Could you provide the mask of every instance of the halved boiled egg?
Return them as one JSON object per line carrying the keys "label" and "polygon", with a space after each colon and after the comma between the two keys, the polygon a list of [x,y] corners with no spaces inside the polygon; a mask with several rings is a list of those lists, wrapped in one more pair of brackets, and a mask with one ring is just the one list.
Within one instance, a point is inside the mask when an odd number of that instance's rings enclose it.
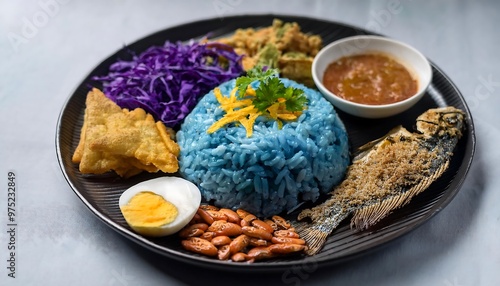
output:
{"label": "halved boiled egg", "polygon": [[124,191],[119,200],[119,207],[128,225],[136,232],[146,236],[152,236],[157,237],[169,235],[179,231],[190,222],[197,211],[201,201],[201,194],[198,188],[192,183],[184,179],[177,177],[163,177],[145,181],[137,184]]}

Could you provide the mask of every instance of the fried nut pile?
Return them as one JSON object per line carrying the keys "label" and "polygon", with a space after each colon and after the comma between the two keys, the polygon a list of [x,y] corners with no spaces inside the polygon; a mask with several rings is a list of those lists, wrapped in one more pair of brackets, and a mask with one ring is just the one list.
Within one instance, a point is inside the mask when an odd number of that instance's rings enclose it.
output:
{"label": "fried nut pile", "polygon": [[260,220],[254,215],[242,209],[235,211],[225,208],[218,208],[214,206],[205,204],[200,206],[195,216],[190,223],[179,232],[179,236],[183,238],[182,245],[186,250],[206,256],[216,257],[220,260],[231,260],[235,262],[246,262],[251,263],[255,261],[273,258],[283,255],[300,253],[307,249],[304,240],[300,238],[288,221],[277,215],[268,220]]}

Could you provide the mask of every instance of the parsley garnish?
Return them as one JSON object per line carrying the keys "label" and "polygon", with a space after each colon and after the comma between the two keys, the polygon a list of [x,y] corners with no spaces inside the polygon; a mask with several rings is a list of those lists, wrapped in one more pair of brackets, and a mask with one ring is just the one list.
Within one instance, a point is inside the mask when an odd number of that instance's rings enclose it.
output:
{"label": "parsley garnish", "polygon": [[265,70],[259,66],[257,66],[247,71],[247,76],[241,76],[236,79],[236,86],[238,90],[238,97],[243,97],[246,93],[247,88],[252,82],[257,81],[263,82],[268,78],[273,76],[278,75],[278,70],[269,68],[270,69]]}
{"label": "parsley garnish", "polygon": [[[228,97],[223,96],[219,88],[214,88],[214,94],[221,107],[227,113],[221,118],[215,122],[208,128],[207,133],[211,134],[227,124],[238,122],[246,129],[247,138],[253,135],[253,124],[259,116],[264,115],[276,120],[278,124],[278,128],[282,128],[282,120],[288,121],[297,119],[305,108],[307,100],[304,94],[303,90],[291,87],[285,87],[278,77],[278,73],[276,69],[267,69],[265,70],[260,67],[255,67],[247,72],[247,76],[243,76],[236,79],[236,86]],[[250,87],[251,83],[255,81],[259,81],[259,86],[255,91]]]}
{"label": "parsley garnish", "polygon": [[304,105],[307,103],[307,99],[304,94],[303,90],[291,87],[287,87],[277,78],[278,73],[277,69],[270,69],[264,70],[259,66],[257,66],[247,72],[247,76],[243,76],[236,79],[236,86],[238,90],[238,98],[244,96],[248,87],[253,81],[260,81],[259,87],[255,91],[256,94],[253,100],[254,105],[259,111],[264,112],[275,103],[285,104],[285,109],[290,112],[301,111],[304,109]]}

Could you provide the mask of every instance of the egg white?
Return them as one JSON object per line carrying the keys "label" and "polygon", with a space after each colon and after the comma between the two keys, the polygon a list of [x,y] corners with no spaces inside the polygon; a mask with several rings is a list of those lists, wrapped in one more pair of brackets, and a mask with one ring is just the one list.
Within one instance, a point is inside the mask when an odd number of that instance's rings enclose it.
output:
{"label": "egg white", "polygon": [[187,225],[196,213],[201,202],[201,194],[197,186],[190,182],[182,178],[176,177],[161,177],[141,182],[124,191],[120,197],[119,202],[120,209],[127,204],[137,193],[148,191],[161,196],[167,201],[175,205],[178,211],[177,217],[170,223],[160,226],[155,227],[137,226],[129,225],[135,232],[148,236],[153,236],[157,237],[169,235],[177,232]]}

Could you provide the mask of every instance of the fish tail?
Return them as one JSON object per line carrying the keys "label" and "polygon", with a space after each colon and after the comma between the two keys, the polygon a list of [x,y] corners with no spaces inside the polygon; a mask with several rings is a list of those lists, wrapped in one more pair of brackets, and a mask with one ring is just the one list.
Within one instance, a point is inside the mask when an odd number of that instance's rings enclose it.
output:
{"label": "fish tail", "polygon": [[306,241],[307,248],[304,252],[308,255],[313,255],[319,252],[322,248],[325,243],[328,236],[333,230],[333,227],[326,228],[322,227],[317,227],[313,226],[313,227],[303,229],[303,230],[298,232],[302,240]]}
{"label": "fish tail", "polygon": [[404,193],[399,195],[391,197],[391,198],[373,205],[366,206],[362,208],[355,211],[351,220],[350,226],[360,231],[366,229],[375,224],[388,215],[395,209],[400,207],[404,205],[407,200],[408,194]]}
{"label": "fish tail", "polygon": [[[313,255],[319,252],[322,248],[326,241],[328,237],[332,232],[340,223],[343,220],[348,216],[348,213],[342,210],[340,212],[326,216],[313,219],[312,223],[304,222],[292,222],[293,227],[294,227],[301,238],[306,242],[307,248],[304,252],[309,255]],[[305,216],[311,216],[306,214]],[[310,210],[306,210],[306,212]],[[303,218],[304,216],[300,217]]]}

